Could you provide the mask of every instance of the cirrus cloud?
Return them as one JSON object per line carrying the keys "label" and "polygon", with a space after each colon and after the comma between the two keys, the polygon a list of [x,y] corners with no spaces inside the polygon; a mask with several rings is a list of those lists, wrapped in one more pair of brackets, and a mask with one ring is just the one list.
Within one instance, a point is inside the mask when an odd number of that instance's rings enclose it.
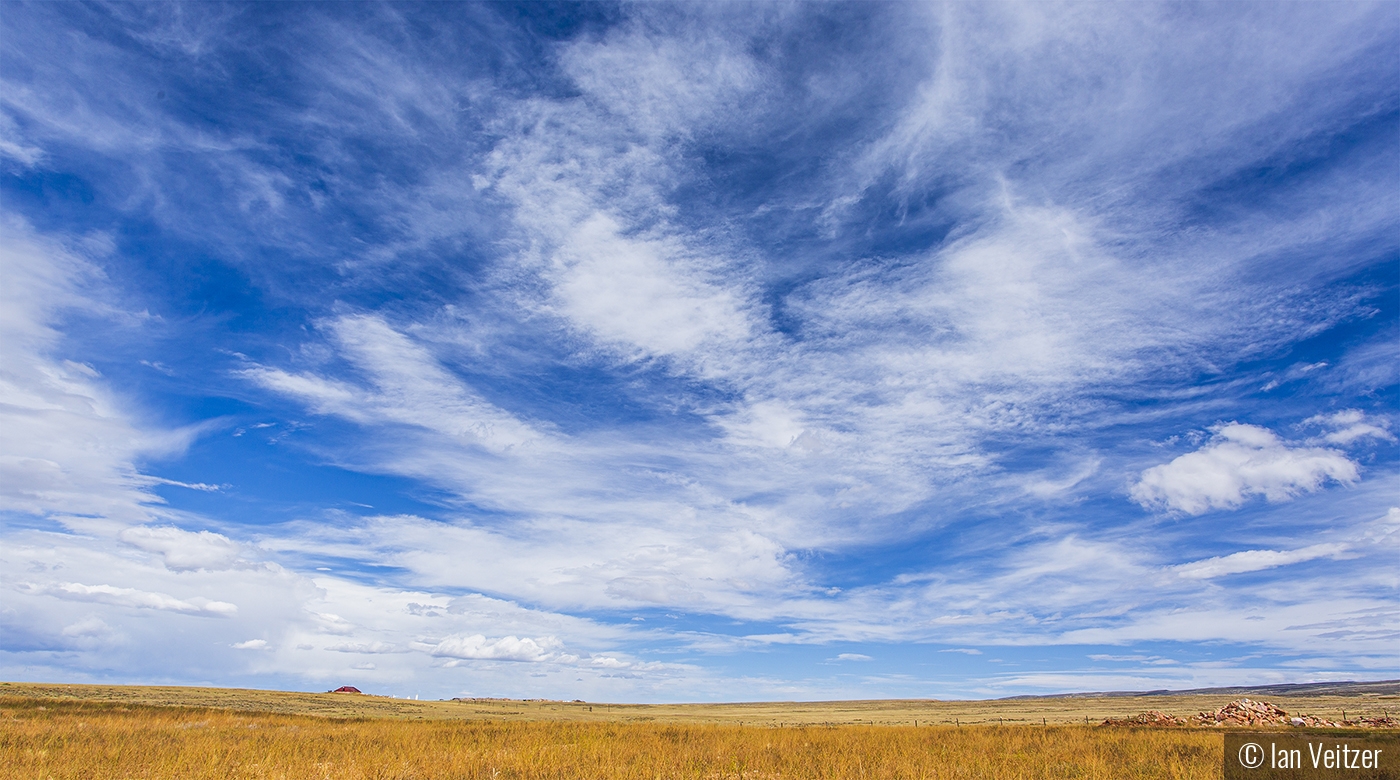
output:
{"label": "cirrus cloud", "polygon": [[1326,543],[1293,550],[1282,551],[1270,550],[1249,550],[1180,565],[1172,568],[1179,576],[1190,579],[1209,579],[1232,574],[1253,572],[1326,557],[1337,557],[1347,551],[1347,544]]}

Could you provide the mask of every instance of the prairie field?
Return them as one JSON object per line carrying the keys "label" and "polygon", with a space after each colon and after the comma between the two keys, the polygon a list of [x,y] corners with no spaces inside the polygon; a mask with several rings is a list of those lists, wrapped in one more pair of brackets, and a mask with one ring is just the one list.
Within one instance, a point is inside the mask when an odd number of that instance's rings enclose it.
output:
{"label": "prairie field", "polygon": [[[979,700],[853,700],[805,702],[746,702],[667,704],[640,704],[524,699],[481,698],[421,701],[384,696],[176,686],[95,685],[0,682],[0,704],[12,697],[157,706],[187,706],[266,713],[395,719],[568,721],[573,722],[722,724],[778,726],[795,725],[1089,725],[1150,710],[1161,710],[1184,716],[1217,708],[1241,696],[1237,693],[1112,696],[1096,695]],[[1400,713],[1400,682],[1367,686],[1373,692],[1298,696],[1262,696],[1291,712],[1340,718],[1344,714],[1379,715]]]}
{"label": "prairie field", "polygon": [[474,778],[842,778],[1092,778],[1114,780],[1141,778],[1214,778],[1220,776],[1220,734],[1177,730],[1134,730],[1068,726],[752,726],[697,724],[463,720],[347,719],[220,710],[9,699],[0,704],[0,776],[11,778],[232,778],[342,779]]}
{"label": "prairie field", "polygon": [[[478,778],[705,778],[1102,778],[1221,778],[1222,737],[1219,730],[1105,728],[1073,721],[1090,701],[1070,699],[984,702],[851,702],[743,705],[612,705],[571,702],[492,700],[427,702],[372,696],[208,689],[10,684],[0,686],[0,778],[353,778]],[[1390,698],[1350,701],[1352,709],[1395,707]],[[1144,709],[1140,698],[1110,708]],[[942,713],[921,705],[944,705]]]}

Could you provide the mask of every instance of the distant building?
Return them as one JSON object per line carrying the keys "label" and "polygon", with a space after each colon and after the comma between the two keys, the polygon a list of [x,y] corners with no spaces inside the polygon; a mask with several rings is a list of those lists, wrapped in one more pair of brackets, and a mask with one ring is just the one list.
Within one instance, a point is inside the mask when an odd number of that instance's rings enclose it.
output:
{"label": "distant building", "polygon": [[351,693],[358,694],[362,693],[360,690],[352,686],[343,686],[329,692],[336,693]]}

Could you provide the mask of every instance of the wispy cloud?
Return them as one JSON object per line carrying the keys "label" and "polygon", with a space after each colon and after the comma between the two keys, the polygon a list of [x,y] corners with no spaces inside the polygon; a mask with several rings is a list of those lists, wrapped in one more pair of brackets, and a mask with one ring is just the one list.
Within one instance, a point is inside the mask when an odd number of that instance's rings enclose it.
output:
{"label": "wispy cloud", "polygon": [[[9,173],[0,272],[0,500],[7,669],[119,669],[131,679],[163,675],[139,651],[171,636],[180,679],[443,680],[439,687],[518,693],[521,662],[556,696],[569,686],[630,697],[706,696],[729,673],[782,696],[835,685],[823,660],[864,661],[873,687],[908,642],[938,647],[944,665],[991,664],[977,649],[1093,645],[1092,655],[1139,667],[1112,675],[1077,667],[980,678],[962,691],[1267,677],[1266,665],[1223,672],[1117,647],[1143,642],[1239,642],[1288,663],[1386,668],[1395,539],[1394,337],[1395,91],[1385,64],[1400,30],[1386,6],[1221,6],[1184,16],[1166,6],[1009,6],[584,7],[525,21],[491,6],[262,7],[17,7],[0,97],[0,161]],[[826,668],[785,680],[750,673],[747,653],[762,648]],[[1342,594],[1321,585],[1344,566],[1354,587]]]}
{"label": "wispy cloud", "polygon": [[343,416],[365,424],[406,424],[457,437],[497,454],[540,437],[530,427],[480,398],[448,372],[422,348],[378,318],[364,315],[339,318],[327,326],[341,349],[340,354],[366,374],[369,386],[359,386],[307,374],[293,374],[260,366],[243,370],[241,374],[265,387],[301,399],[318,412]]}
{"label": "wispy cloud", "polygon": [[1348,409],[1329,414],[1315,416],[1303,422],[1304,426],[1313,425],[1323,428],[1324,432],[1321,437],[1322,442],[1336,446],[1349,446],[1368,439],[1374,439],[1393,442],[1395,438],[1389,430],[1389,422],[1385,419],[1371,419],[1360,409]]}
{"label": "wispy cloud", "polygon": [[1208,579],[1232,574],[1258,571],[1326,557],[1335,557],[1347,550],[1345,544],[1319,544],[1290,551],[1250,550],[1176,566],[1174,570],[1181,576],[1190,579]]}
{"label": "wispy cloud", "polygon": [[166,594],[108,585],[89,585],[71,582],[42,586],[26,583],[26,590],[31,593],[38,593],[71,600],[100,602],[116,606],[169,611],[214,616],[228,616],[237,613],[237,606],[228,602],[214,601],[199,597],[188,599],[179,599]]}
{"label": "wispy cloud", "polygon": [[8,281],[0,295],[0,378],[0,424],[8,433],[0,441],[0,494],[8,510],[65,517],[70,524],[87,527],[112,526],[158,518],[160,499],[148,489],[159,482],[141,474],[136,465],[138,459],[176,453],[188,444],[194,431],[169,431],[142,424],[91,365],[63,358],[61,325],[76,311],[95,311],[120,322],[121,314],[102,300],[102,272],[86,254],[99,256],[111,250],[110,243],[99,235],[67,244],[40,236],[25,222],[12,216],[0,221],[0,270]]}

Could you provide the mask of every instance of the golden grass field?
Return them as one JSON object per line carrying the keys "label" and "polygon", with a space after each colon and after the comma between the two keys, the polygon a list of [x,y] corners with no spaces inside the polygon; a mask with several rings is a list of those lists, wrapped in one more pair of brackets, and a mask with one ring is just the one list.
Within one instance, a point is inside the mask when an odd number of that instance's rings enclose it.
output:
{"label": "golden grass field", "polygon": [[[1185,714],[1226,704],[1226,696],[1131,697],[950,702],[912,701],[695,705],[626,705],[500,700],[425,702],[370,696],[192,688],[0,684],[0,778],[811,778],[1220,778],[1222,741],[1220,731],[1200,729],[1121,729],[1082,724],[1153,708]],[[1394,696],[1270,698],[1291,711],[1394,712],[1400,705]]]}

